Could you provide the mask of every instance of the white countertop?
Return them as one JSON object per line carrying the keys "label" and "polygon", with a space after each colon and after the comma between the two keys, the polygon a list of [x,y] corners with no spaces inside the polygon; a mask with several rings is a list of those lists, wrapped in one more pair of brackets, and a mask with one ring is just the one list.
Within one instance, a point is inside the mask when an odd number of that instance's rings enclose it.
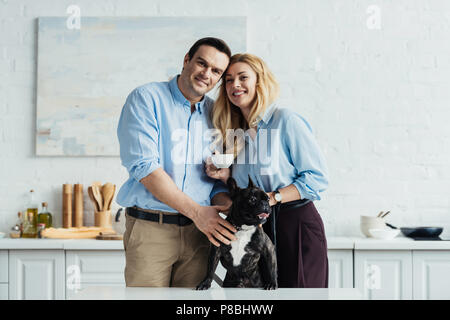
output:
{"label": "white countertop", "polygon": [[84,289],[75,294],[71,299],[76,300],[360,300],[364,298],[358,289],[352,288],[330,288],[326,289],[318,288],[280,288],[276,290],[270,290],[243,288],[211,288],[208,290],[199,291],[189,288],[160,288],[140,287],[92,286]]}
{"label": "white countertop", "polygon": [[[372,238],[354,237],[331,237],[327,238],[328,250],[353,250],[351,249],[360,250],[450,250],[450,241],[415,241],[409,238],[399,236],[392,240],[380,240]],[[2,238],[0,241],[0,249],[51,249],[74,250],[123,250],[123,240],[106,240],[84,239],[20,239]]]}
{"label": "white countertop", "polygon": [[4,238],[0,240],[0,249],[51,249],[74,250],[122,250],[124,249],[122,240],[107,240],[85,239],[26,239],[22,238],[18,239]]}

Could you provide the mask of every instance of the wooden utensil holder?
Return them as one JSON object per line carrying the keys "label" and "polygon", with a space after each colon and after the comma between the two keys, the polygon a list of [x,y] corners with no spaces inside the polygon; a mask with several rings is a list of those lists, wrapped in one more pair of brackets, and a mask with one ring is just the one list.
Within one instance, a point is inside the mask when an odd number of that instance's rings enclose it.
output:
{"label": "wooden utensil holder", "polygon": [[96,227],[111,228],[112,228],[112,219],[111,210],[107,210],[105,211],[101,211],[99,212],[95,211],[94,214],[94,222]]}

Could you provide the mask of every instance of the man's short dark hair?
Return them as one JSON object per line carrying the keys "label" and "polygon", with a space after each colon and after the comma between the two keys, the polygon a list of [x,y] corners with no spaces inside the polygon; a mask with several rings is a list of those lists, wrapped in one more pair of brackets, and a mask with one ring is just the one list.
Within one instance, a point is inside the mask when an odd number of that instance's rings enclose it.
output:
{"label": "man's short dark hair", "polygon": [[189,60],[193,58],[199,47],[203,45],[207,45],[215,48],[219,51],[225,53],[230,59],[231,57],[231,51],[227,44],[222,40],[217,38],[211,37],[207,37],[200,39],[194,43],[194,44],[190,49],[188,53],[189,59]]}

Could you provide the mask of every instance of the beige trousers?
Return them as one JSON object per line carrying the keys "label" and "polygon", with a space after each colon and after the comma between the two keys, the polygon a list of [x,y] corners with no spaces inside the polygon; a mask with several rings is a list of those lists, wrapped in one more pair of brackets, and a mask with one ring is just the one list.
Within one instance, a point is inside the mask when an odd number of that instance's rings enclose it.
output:
{"label": "beige trousers", "polygon": [[194,223],[183,227],[173,224],[165,224],[139,219],[126,215],[126,229],[123,239],[126,259],[125,276],[126,286],[131,287],[196,287],[206,275],[207,263],[210,243],[206,236],[195,227]]}

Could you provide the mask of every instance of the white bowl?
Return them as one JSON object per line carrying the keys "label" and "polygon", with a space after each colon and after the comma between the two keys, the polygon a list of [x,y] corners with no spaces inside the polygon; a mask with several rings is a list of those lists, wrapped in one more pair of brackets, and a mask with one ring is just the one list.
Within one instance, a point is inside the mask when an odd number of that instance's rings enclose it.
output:
{"label": "white bowl", "polygon": [[218,168],[226,168],[230,167],[234,160],[234,155],[232,154],[215,154],[211,156],[211,160],[214,165]]}
{"label": "white bowl", "polygon": [[370,237],[369,229],[382,229],[386,228],[386,225],[384,219],[376,217],[362,216],[361,215],[360,222],[360,227],[361,231],[365,236]]}
{"label": "white bowl", "polygon": [[400,232],[400,230],[398,229],[387,229],[382,228],[384,229],[369,229],[369,232],[372,237],[377,239],[388,240],[394,239]]}

